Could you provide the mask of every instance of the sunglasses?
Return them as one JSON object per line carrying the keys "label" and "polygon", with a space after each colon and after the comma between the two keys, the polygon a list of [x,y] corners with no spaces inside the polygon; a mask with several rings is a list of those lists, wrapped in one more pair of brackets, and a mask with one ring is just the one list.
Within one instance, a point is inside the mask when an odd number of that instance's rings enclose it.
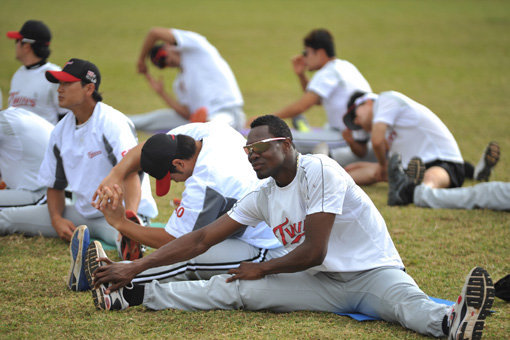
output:
{"label": "sunglasses", "polygon": [[20,42],[23,43],[27,43],[32,44],[36,42],[34,39],[23,38],[21,39],[16,39],[16,43]]}
{"label": "sunglasses", "polygon": [[260,154],[266,151],[270,148],[270,142],[277,141],[285,140],[288,138],[286,137],[274,137],[276,138],[272,138],[266,139],[253,143],[243,146],[244,149],[247,155],[249,155],[253,152]]}

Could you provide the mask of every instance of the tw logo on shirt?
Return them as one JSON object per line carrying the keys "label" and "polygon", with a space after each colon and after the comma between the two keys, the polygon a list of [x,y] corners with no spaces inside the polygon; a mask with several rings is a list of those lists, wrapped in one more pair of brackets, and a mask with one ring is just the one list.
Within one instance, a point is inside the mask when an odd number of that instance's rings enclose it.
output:
{"label": "tw logo on shirt", "polygon": [[273,232],[277,238],[281,240],[282,244],[285,246],[288,244],[295,244],[299,243],[305,232],[304,220],[297,223],[289,223],[289,219],[287,217],[284,222],[273,228]]}
{"label": "tw logo on shirt", "polygon": [[32,98],[22,96],[18,96],[19,92],[14,92],[10,93],[8,101],[10,106],[18,107],[19,106],[27,106],[34,107],[36,104],[36,100]]}
{"label": "tw logo on shirt", "polygon": [[94,158],[96,156],[101,154],[103,152],[100,150],[96,151],[93,151],[95,152],[89,151],[87,154],[90,159]]}

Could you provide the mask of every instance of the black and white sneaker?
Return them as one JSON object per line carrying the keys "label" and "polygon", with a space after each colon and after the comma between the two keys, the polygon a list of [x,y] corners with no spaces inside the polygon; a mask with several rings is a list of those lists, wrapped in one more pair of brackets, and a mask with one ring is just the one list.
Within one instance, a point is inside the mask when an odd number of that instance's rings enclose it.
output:
{"label": "black and white sneaker", "polygon": [[[92,295],[94,303],[97,309],[104,310],[122,310],[129,307],[129,303],[124,298],[122,294],[123,288],[113,292],[106,294],[107,286],[101,284],[98,289],[92,289]],[[92,288],[93,288],[93,274],[96,269],[105,263],[96,261],[97,258],[102,257],[107,257],[99,241],[94,241],[88,246],[85,262],[85,269],[87,280]]]}
{"label": "black and white sneaker", "polygon": [[405,205],[409,204],[413,202],[413,197],[414,189],[416,185],[413,180],[408,177],[403,168],[401,162],[401,156],[398,154],[393,154],[390,159],[388,165],[388,182],[389,186],[388,193],[388,205],[391,206],[401,205]]}
{"label": "black and white sneaker", "polygon": [[495,142],[490,142],[487,146],[480,160],[476,166],[474,172],[474,178],[479,181],[488,181],[491,174],[492,170],[498,162],[500,157],[500,149],[499,145]]}
{"label": "black and white sneaker", "polygon": [[423,162],[420,157],[413,157],[409,162],[406,170],[405,171],[406,175],[417,185],[419,185],[423,180],[424,174],[426,170],[425,164]]}
{"label": "black and white sneaker", "polygon": [[490,311],[494,298],[494,288],[492,280],[486,270],[480,267],[474,267],[470,272],[467,277],[461,293],[456,302],[453,306],[448,317],[449,333],[448,340],[468,339],[481,339],[485,320]]}

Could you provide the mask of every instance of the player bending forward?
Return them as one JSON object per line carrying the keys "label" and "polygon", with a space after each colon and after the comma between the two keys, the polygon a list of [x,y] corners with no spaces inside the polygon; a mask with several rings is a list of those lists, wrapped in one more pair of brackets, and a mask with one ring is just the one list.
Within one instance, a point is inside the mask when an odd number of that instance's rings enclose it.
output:
{"label": "player bending forward", "polygon": [[[359,312],[393,322],[423,334],[439,337],[446,335],[452,338],[480,338],[486,316],[494,300],[494,290],[490,275],[479,266],[470,271],[460,297],[453,308],[431,301],[404,270],[404,266],[387,230],[384,219],[369,198],[336,162],[322,155],[301,155],[295,150],[289,128],[281,119],[273,116],[262,116],[252,123],[245,148],[249,160],[259,179],[271,177],[256,191],[252,192],[237,202],[229,212],[205,227],[176,239],[144,258],[128,264],[111,262],[105,255],[98,243],[94,243],[87,259],[87,266],[97,260],[101,265],[94,273],[94,292],[96,307],[103,309],[124,309],[131,305],[143,304],[152,310],[169,308],[187,310],[232,309],[267,310],[286,312],[301,310],[336,312]],[[214,276],[208,281],[192,281],[161,283],[154,281],[143,286],[130,283],[136,274],[151,267],[166,265],[194,257],[247,225],[255,225],[264,220],[273,230],[274,234],[289,251],[287,255],[262,263],[244,263],[227,274]],[[123,212],[112,209],[107,199],[115,201],[122,199],[122,193],[119,189],[106,199],[102,208],[108,221],[115,221]]]}

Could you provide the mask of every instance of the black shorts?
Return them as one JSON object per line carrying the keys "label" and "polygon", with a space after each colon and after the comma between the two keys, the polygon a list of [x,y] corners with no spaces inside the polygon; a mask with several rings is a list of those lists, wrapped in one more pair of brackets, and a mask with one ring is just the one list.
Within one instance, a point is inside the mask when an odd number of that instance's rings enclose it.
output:
{"label": "black shorts", "polygon": [[462,187],[465,177],[464,163],[457,163],[448,161],[438,160],[429,162],[425,164],[426,169],[436,166],[440,167],[446,170],[449,175],[450,179],[450,188]]}

